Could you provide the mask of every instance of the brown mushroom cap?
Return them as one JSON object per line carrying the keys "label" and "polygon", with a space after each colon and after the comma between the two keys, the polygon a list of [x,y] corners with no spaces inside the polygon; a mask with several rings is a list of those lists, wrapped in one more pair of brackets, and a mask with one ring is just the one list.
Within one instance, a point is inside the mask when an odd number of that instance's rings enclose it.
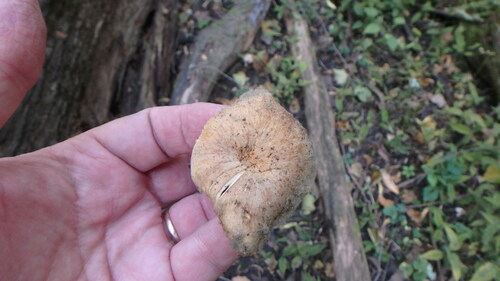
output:
{"label": "brown mushroom cap", "polygon": [[298,121],[274,100],[270,93],[262,89],[258,89],[246,93],[234,104],[218,113],[207,122],[193,149],[191,161],[192,176],[194,183],[214,202],[214,209],[219,218],[224,229],[234,248],[243,255],[249,255],[255,253],[263,246],[271,229],[287,217],[297,206],[305,194],[314,186],[315,170],[312,148],[305,130]]}

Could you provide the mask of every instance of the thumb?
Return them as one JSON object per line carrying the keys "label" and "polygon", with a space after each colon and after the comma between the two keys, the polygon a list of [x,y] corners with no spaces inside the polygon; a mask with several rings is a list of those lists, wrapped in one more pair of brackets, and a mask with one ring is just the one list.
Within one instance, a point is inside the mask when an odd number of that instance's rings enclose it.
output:
{"label": "thumb", "polygon": [[41,71],[44,59],[46,34],[46,29],[39,5],[37,0],[0,0],[0,127],[3,126],[22,100],[27,91],[33,86]]}

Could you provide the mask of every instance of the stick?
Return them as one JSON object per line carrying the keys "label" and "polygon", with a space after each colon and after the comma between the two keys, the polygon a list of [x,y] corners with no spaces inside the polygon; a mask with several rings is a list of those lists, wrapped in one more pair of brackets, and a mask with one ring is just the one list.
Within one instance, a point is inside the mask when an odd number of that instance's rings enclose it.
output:
{"label": "stick", "polygon": [[308,32],[307,23],[303,20],[290,17],[286,20],[288,33],[292,36],[292,53],[298,60],[307,62],[308,67],[302,74],[303,79],[310,81],[310,85],[304,87],[306,119],[314,149],[317,164],[319,184],[326,211],[326,215],[331,227],[331,241],[334,257],[334,266],[337,280],[346,280],[367,281],[371,280],[367,262],[361,240],[360,230],[354,209],[353,200],[351,196],[352,185],[348,180],[334,129],[334,116],[324,84],[320,77],[313,46]]}

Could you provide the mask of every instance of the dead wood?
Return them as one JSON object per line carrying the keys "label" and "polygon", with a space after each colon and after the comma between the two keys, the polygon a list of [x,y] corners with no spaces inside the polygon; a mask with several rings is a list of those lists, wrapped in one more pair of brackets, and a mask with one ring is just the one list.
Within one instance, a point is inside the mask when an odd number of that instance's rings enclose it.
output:
{"label": "dead wood", "polygon": [[334,267],[337,280],[348,280],[367,281],[371,280],[367,262],[362,244],[360,231],[351,195],[352,185],[348,180],[343,161],[339,148],[334,126],[334,114],[330,105],[327,92],[319,73],[314,49],[309,34],[307,24],[304,20],[290,17],[286,21],[288,33],[293,39],[291,48],[294,56],[299,60],[307,63],[307,68],[302,74],[303,79],[310,81],[310,85],[304,87],[305,107],[308,128],[313,145],[317,165],[320,190],[326,211],[327,218],[331,224],[330,234],[334,257]]}
{"label": "dead wood", "polygon": [[175,0],[120,1],[116,0],[86,0],[64,1],[48,0],[41,3],[48,28],[48,36],[45,66],[40,80],[27,95],[22,105],[0,132],[0,156],[9,156],[31,151],[50,145],[105,122],[114,117],[129,114],[149,106],[155,105],[157,100],[168,95],[171,88],[170,82],[170,70],[173,57],[175,30]]}
{"label": "dead wood", "polygon": [[177,77],[172,95],[171,104],[183,104],[192,103],[200,101],[207,101],[215,83],[221,73],[227,69],[237,59],[237,55],[245,51],[251,45],[260,24],[270,6],[271,0],[238,0],[233,8],[228,11],[220,20],[213,23],[198,34],[195,43],[190,49],[190,54],[183,61],[181,65],[181,70]]}

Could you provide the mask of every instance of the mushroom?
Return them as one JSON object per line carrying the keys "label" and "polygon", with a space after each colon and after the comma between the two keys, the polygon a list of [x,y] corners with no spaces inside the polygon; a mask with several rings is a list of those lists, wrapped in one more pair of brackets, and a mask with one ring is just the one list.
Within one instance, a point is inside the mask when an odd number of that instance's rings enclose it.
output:
{"label": "mushroom", "polygon": [[311,145],[305,130],[297,120],[281,106],[277,103],[270,93],[262,89],[256,89],[246,93],[234,104],[218,113],[207,122],[193,149],[191,160],[191,174],[195,185],[213,201],[215,211],[227,236],[231,240],[233,248],[243,255],[251,255],[259,251],[267,240],[269,231],[283,221],[297,206],[305,194],[312,190],[316,173]]}

